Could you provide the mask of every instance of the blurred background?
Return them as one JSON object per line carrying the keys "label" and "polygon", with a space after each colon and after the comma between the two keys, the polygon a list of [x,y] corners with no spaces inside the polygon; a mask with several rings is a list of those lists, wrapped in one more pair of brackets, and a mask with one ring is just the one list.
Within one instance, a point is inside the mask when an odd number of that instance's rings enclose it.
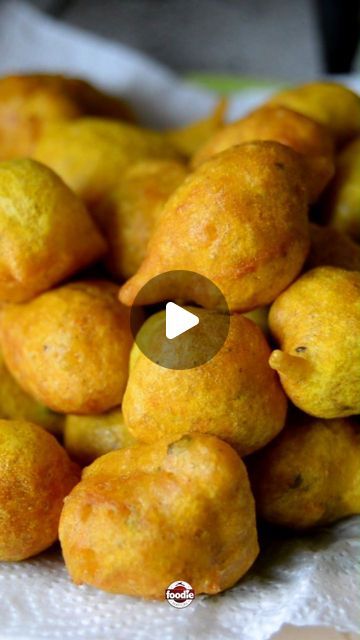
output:
{"label": "blurred background", "polygon": [[293,81],[308,80],[325,73],[346,73],[359,69],[359,0],[98,0],[29,0],[29,3],[66,22],[132,46],[148,54],[181,73],[201,72],[206,74],[221,73],[259,78],[280,79]]}

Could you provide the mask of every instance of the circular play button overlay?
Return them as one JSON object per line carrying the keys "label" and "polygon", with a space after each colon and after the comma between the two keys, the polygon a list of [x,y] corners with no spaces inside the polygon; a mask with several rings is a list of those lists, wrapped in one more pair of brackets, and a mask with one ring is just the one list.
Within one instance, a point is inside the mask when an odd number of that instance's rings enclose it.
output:
{"label": "circular play button overlay", "polygon": [[[212,359],[225,343],[229,331],[230,317],[228,308],[225,298],[217,286],[205,277],[190,271],[179,270],[164,273],[152,278],[139,292],[131,309],[130,319],[132,332],[136,343],[141,352],[154,363],[165,368],[181,370],[201,366]],[[203,301],[210,309],[192,305],[194,299]],[[149,316],[143,323],[144,313]]]}

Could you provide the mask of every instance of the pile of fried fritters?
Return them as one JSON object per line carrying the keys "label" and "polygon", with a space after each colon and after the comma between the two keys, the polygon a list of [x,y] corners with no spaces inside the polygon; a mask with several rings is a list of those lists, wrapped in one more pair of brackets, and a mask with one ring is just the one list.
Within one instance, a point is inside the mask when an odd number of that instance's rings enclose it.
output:
{"label": "pile of fried fritters", "polygon": [[[141,127],[131,106],[81,80],[42,74],[0,78],[0,437],[0,561],[18,561],[37,554],[59,539],[71,579],[111,592],[159,599],[174,580],[186,580],[197,593],[215,594],[234,585],[252,565],[258,553],[257,520],[301,531],[360,512],[360,431],[356,417],[360,409],[360,98],[347,88],[332,83],[315,83],[285,90],[242,119],[225,125],[225,100],[205,119],[176,130],[154,131]],[[135,343],[130,329],[130,309],[145,284],[157,275],[187,269],[211,280],[225,297],[231,318],[226,342],[208,363],[188,369],[168,369],[148,359]],[[197,307],[202,315],[224,313],[211,289],[190,287],[180,300]],[[166,341],[149,306],[140,330],[144,340]],[[157,286],[144,301],[146,306],[164,302],[170,293]]]}

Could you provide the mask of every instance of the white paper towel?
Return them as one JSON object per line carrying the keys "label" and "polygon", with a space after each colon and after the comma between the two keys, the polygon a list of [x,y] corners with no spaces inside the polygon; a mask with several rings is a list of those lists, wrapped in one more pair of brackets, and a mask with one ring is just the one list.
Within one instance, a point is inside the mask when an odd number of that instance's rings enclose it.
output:
{"label": "white paper towel", "polygon": [[[165,602],[153,603],[120,596],[112,596],[90,588],[71,585],[58,551],[53,551],[32,560],[16,564],[0,564],[0,640],[50,639],[73,640],[173,640],[266,640],[284,624],[332,626],[342,631],[360,632],[360,518],[351,518],[332,527],[318,531],[308,536],[265,540],[265,549],[251,572],[233,589],[217,597],[198,597],[187,609],[175,610]],[[139,114],[147,123],[162,126],[176,125],[206,114],[216,101],[216,97],[210,92],[185,83],[165,68],[137,52],[63,25],[43,16],[25,4],[12,1],[0,6],[0,74],[28,70],[47,70],[83,76],[105,88],[119,93],[133,102]],[[239,116],[263,100],[270,91],[258,90],[234,95],[231,101],[231,117]],[[359,78],[355,78],[347,83],[360,90]]]}
{"label": "white paper towel", "polygon": [[352,518],[304,537],[291,537],[266,543],[262,554],[249,574],[234,588],[217,597],[198,597],[187,609],[174,609],[166,602],[150,602],[123,596],[112,596],[85,586],[77,587],[71,583],[58,553],[49,553],[22,563],[0,565],[0,638],[51,640],[207,640],[266,640],[284,624],[332,626],[342,631],[359,632],[360,608],[359,588],[360,580],[360,547],[359,534],[360,518]]}

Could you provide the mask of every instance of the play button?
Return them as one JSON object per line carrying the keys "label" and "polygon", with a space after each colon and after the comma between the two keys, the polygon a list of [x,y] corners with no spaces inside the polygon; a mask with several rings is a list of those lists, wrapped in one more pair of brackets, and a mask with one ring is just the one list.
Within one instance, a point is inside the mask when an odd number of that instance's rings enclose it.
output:
{"label": "play button", "polygon": [[185,332],[191,329],[199,324],[199,317],[193,313],[190,312],[178,305],[172,302],[168,302],[166,305],[166,338],[171,340],[179,336]]}
{"label": "play button", "polygon": [[[187,369],[200,366],[212,359],[225,343],[229,329],[230,317],[225,298],[217,286],[202,275],[192,272],[179,270],[161,274],[151,279],[139,292],[131,309],[130,319],[133,336],[138,347],[146,357],[159,366],[172,369]],[[192,306],[194,298],[199,299],[199,292],[205,301],[216,301],[218,311]]]}

